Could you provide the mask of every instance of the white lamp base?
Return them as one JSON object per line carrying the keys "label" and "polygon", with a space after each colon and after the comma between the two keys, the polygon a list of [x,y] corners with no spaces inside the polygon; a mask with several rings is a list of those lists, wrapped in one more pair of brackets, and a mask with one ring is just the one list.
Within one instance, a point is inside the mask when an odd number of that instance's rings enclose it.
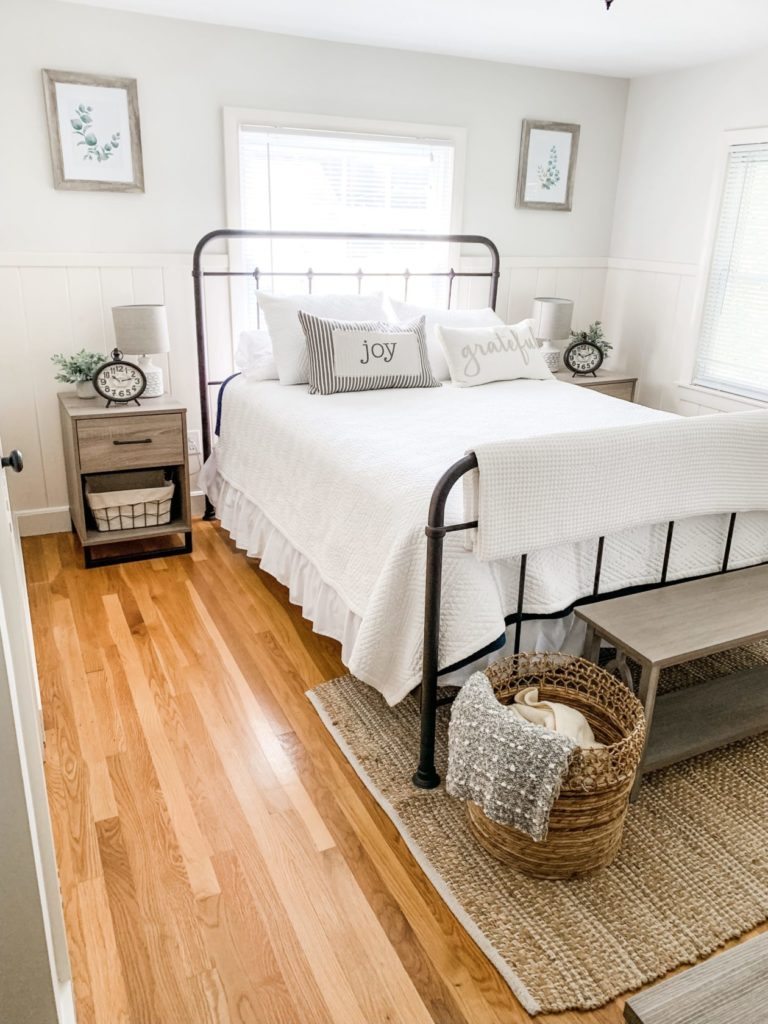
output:
{"label": "white lamp base", "polygon": [[540,350],[546,365],[553,374],[560,369],[561,359],[560,349],[549,340],[542,341]]}
{"label": "white lamp base", "polygon": [[161,397],[164,393],[163,370],[151,362],[151,356],[147,355],[141,355],[138,360],[138,365],[145,375],[147,380],[147,386],[141,397],[144,398],[150,398]]}

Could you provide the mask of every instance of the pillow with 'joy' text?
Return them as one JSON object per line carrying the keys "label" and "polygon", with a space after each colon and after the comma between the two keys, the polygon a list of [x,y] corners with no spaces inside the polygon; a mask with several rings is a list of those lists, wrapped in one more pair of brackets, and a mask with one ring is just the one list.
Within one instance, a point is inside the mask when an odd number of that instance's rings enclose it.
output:
{"label": "pillow with 'joy' text", "polygon": [[328,394],[366,390],[441,386],[432,373],[427,353],[424,316],[404,324],[375,321],[341,321],[322,318],[302,311],[298,314],[307,342],[309,387],[310,394]]}
{"label": "pillow with 'joy' text", "polygon": [[514,325],[465,328],[454,328],[443,325],[436,327],[436,333],[442,344],[453,383],[459,386],[475,386],[503,380],[526,379],[550,379],[553,375],[547,367],[533,333],[531,320],[526,320]]}

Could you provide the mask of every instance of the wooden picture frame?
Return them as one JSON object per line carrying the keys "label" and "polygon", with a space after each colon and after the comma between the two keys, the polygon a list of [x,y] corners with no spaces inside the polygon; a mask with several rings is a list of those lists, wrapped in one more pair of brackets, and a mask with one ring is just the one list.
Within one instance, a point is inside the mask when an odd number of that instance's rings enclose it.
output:
{"label": "wooden picture frame", "polygon": [[42,73],[52,161],[54,188],[64,190],[85,190],[131,192],[144,192],[144,183],[137,86],[136,79],[44,69]]}
{"label": "wooden picture frame", "polygon": [[[522,124],[516,203],[517,208],[543,210],[571,211],[580,132],[580,125],[559,122],[525,119]],[[567,163],[567,176],[562,177]]]}

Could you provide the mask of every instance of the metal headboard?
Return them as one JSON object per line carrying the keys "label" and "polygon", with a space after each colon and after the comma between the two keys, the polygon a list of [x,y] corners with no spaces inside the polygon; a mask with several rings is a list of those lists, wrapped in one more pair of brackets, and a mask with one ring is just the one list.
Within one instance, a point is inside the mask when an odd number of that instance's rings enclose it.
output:
{"label": "metal headboard", "polygon": [[[495,310],[497,300],[500,265],[498,248],[489,238],[479,235],[444,234],[308,232],[231,229],[217,229],[206,234],[198,242],[194,251],[192,272],[194,287],[199,390],[201,408],[203,458],[207,459],[211,451],[211,424],[209,408],[209,387],[223,384],[221,380],[209,380],[204,297],[204,279],[210,277],[253,278],[257,289],[263,278],[297,277],[306,279],[311,294],[313,279],[327,277],[350,278],[357,281],[357,291],[361,291],[363,278],[398,278],[404,281],[404,295],[407,300],[409,281],[413,278],[447,279],[448,285],[448,306],[451,300],[454,281],[458,278],[485,278],[489,280],[489,306]],[[334,272],[309,268],[304,271],[262,271],[257,267],[251,270],[203,270],[201,265],[204,249],[216,239],[314,240],[404,242],[431,242],[464,245],[479,245],[485,247],[490,257],[490,270],[456,270],[452,268],[430,272],[412,272],[405,268],[402,272],[346,271]],[[213,510],[206,500],[206,518],[210,518]]]}

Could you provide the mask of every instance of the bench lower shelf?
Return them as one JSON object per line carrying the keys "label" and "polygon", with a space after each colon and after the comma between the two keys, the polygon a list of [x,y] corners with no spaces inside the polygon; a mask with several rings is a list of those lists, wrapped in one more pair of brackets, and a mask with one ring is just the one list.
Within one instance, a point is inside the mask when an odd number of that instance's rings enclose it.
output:
{"label": "bench lower shelf", "polygon": [[649,742],[642,768],[644,774],[742,739],[768,731],[768,666],[759,666],[657,697]]}

